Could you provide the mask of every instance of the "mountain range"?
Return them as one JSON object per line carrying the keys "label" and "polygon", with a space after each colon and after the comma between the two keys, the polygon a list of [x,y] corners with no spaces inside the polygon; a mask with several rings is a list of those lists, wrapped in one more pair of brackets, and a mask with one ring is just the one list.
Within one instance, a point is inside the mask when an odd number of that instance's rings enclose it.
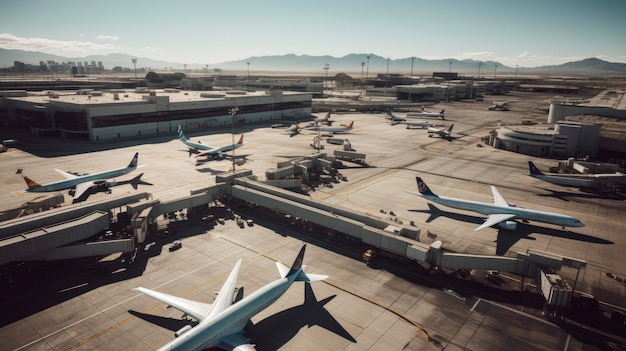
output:
{"label": "mountain range", "polygon": [[[356,76],[360,73],[376,74],[389,72],[394,73],[409,74],[412,68],[414,74],[430,74],[434,72],[457,72],[461,74],[478,74],[484,75],[499,74],[514,74],[517,70],[519,74],[598,75],[602,76],[613,75],[626,76],[626,63],[613,63],[594,58],[557,65],[530,68],[524,67],[510,67],[494,61],[459,60],[455,59],[431,60],[416,58],[391,59],[371,54],[351,54],[341,57],[286,54],[286,55],[261,56],[209,65],[210,70],[217,69],[240,72],[250,70],[254,72],[295,72],[310,73],[317,72],[332,75],[339,73],[348,73]],[[117,66],[133,68],[132,59],[136,57],[125,54],[93,55],[73,58],[33,51],[13,50],[0,48],[0,68],[8,68],[14,66],[14,60],[38,66],[40,61],[70,62],[101,61],[107,70]],[[184,71],[185,64],[163,61],[142,57],[137,59],[137,67],[160,71],[165,70]],[[207,65],[196,63],[186,64],[187,70],[203,70]]]}

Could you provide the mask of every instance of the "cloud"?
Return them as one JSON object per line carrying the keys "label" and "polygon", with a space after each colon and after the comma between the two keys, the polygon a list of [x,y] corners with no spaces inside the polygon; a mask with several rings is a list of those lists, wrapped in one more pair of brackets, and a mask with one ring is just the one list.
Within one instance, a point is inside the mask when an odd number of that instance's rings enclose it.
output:
{"label": "cloud", "polygon": [[102,34],[97,36],[97,39],[106,40],[112,40],[114,41],[119,39],[119,37],[118,36],[110,35],[102,35]]}
{"label": "cloud", "polygon": [[0,48],[30,51],[39,51],[58,55],[77,54],[85,55],[96,54],[105,54],[123,50],[122,48],[113,45],[109,43],[105,44],[99,44],[88,41],[66,41],[42,38],[27,38],[19,37],[6,33],[0,33]]}
{"label": "cloud", "polygon": [[463,53],[458,56],[454,57],[460,60],[468,59],[479,60],[483,61],[486,60],[493,60],[495,57],[495,53],[490,51],[481,51],[477,52],[467,52]]}
{"label": "cloud", "polygon": [[140,50],[144,51],[153,52],[159,51],[161,51],[163,50],[159,47],[144,47],[144,48]]}

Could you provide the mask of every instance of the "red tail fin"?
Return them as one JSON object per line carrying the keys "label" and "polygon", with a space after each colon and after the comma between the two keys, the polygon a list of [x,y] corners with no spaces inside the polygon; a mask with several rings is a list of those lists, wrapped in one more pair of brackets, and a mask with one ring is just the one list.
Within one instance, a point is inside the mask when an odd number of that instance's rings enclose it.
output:
{"label": "red tail fin", "polygon": [[33,189],[41,187],[39,186],[41,185],[37,183],[29,178],[25,176],[23,176],[24,179],[28,187],[28,190],[32,190]]}
{"label": "red tail fin", "polygon": [[237,144],[243,144],[244,136],[244,134],[242,134]]}

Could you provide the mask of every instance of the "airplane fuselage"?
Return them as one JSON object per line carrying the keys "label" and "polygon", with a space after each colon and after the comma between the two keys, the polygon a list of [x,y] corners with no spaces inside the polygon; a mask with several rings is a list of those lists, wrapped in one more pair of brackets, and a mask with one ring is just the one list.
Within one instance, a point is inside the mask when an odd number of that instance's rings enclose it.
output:
{"label": "airplane fuselage", "polygon": [[558,214],[515,207],[508,207],[468,200],[458,199],[441,196],[421,195],[429,200],[452,208],[471,211],[486,215],[499,214],[515,214],[516,218],[557,225],[561,226],[578,227],[585,226],[578,219],[565,215]]}
{"label": "airplane fuselage", "polygon": [[175,350],[201,350],[219,345],[221,339],[242,330],[251,318],[269,306],[283,295],[293,283],[297,274],[295,274],[289,277],[281,278],[272,282],[257,290],[248,296],[237,302],[222,312],[214,318],[200,324],[159,349],[158,351]]}
{"label": "airplane fuselage", "polygon": [[581,188],[589,188],[593,187],[597,180],[596,178],[582,177],[568,177],[562,176],[540,175],[530,175],[536,178],[544,181],[559,185],[569,186]]}
{"label": "airplane fuselage", "polygon": [[28,192],[50,192],[60,190],[73,188],[77,185],[81,183],[98,180],[106,180],[126,174],[136,169],[136,167],[125,167],[117,169],[99,173],[91,175],[87,175],[79,176],[77,178],[58,181],[44,184],[36,188],[25,190]]}

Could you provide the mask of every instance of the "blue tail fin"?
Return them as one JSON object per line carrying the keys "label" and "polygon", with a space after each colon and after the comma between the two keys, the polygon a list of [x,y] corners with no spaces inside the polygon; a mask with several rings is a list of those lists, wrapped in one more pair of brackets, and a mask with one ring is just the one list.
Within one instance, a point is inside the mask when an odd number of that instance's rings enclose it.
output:
{"label": "blue tail fin", "polygon": [[545,175],[534,165],[535,164],[531,161],[528,162],[529,166],[529,170],[531,175]]}
{"label": "blue tail fin", "polygon": [[134,156],[131,161],[127,167],[131,168],[132,167],[137,167],[138,157],[138,151]]}
{"label": "blue tail fin", "polygon": [[183,141],[187,141],[187,139],[184,135],[182,128],[179,124],[178,127],[179,139]]}
{"label": "blue tail fin", "polygon": [[303,245],[298,255],[293,263],[291,268],[287,274],[287,277],[298,272],[302,266],[304,254],[305,254],[306,245],[307,244]]}
{"label": "blue tail fin", "polygon": [[416,177],[417,184],[419,192],[423,195],[438,196],[432,192],[425,183],[420,177]]}

